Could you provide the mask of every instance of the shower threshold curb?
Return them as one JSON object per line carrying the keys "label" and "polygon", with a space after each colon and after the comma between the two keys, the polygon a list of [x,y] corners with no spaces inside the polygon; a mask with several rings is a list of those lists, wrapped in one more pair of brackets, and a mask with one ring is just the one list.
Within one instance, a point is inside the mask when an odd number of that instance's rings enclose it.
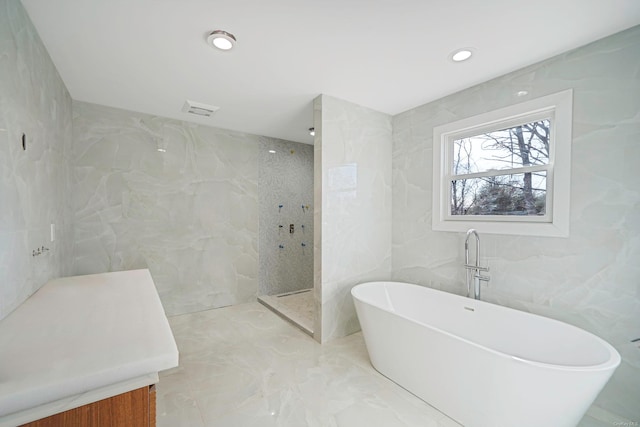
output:
{"label": "shower threshold curb", "polygon": [[290,323],[308,335],[313,337],[313,330],[309,327],[305,325],[300,316],[290,312],[289,308],[277,303],[277,298],[309,291],[312,290],[306,290],[304,291],[297,291],[279,295],[271,296],[261,296],[257,297],[257,301],[266,307],[277,315]]}

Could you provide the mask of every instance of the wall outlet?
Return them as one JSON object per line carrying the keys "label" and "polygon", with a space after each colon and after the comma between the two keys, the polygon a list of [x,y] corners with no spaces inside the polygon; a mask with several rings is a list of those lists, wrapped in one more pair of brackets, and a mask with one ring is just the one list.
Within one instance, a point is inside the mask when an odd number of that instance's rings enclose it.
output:
{"label": "wall outlet", "polygon": [[50,241],[53,242],[55,241],[55,225],[53,222],[50,226]]}

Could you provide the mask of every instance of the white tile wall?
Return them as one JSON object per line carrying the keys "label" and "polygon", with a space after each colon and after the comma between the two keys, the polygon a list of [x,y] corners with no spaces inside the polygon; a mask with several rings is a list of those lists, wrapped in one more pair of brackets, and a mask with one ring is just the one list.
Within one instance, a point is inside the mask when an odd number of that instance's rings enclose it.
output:
{"label": "white tile wall", "polygon": [[[21,3],[17,1],[1,0],[0,5],[0,141],[0,279],[0,320],[7,315],[50,279],[70,274],[72,255],[71,154],[71,99],[56,69]],[[56,241],[50,242],[50,226],[53,222],[56,227]],[[38,256],[32,256],[33,250],[44,246],[49,250]],[[22,134],[26,135],[26,152],[22,147]]]}
{"label": "white tile wall", "polygon": [[570,238],[547,238],[481,235],[485,260],[490,266],[491,281],[482,292],[486,300],[563,320],[600,335],[616,347],[624,361],[596,404],[629,420],[640,420],[640,351],[629,341],[640,336],[640,168],[640,26],[592,44],[411,110],[394,117],[393,180],[393,278],[463,294],[463,233],[435,232],[431,230],[432,201],[432,135],[433,127],[519,102],[516,92],[523,90],[529,91],[528,99],[572,88],[574,92]]}
{"label": "white tile wall", "polygon": [[167,314],[179,314],[256,300],[258,274],[258,136],[250,135],[80,102],[74,102],[74,154],[75,176],[74,195],[76,238],[74,268],[76,274],[105,272],[149,267]]}
{"label": "white tile wall", "polygon": [[321,298],[321,342],[350,334],[360,329],[349,290],[360,282],[389,279],[391,264],[391,170],[392,131],[391,116],[322,94],[315,102],[316,152],[315,156],[316,226],[317,257],[322,256],[316,262],[316,299]]}

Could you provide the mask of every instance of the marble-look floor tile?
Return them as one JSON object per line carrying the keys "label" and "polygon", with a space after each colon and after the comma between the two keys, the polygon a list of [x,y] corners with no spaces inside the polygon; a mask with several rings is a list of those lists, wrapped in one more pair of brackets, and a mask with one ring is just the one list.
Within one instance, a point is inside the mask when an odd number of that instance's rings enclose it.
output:
{"label": "marble-look floor tile", "polygon": [[204,427],[204,422],[200,411],[194,398],[192,393],[189,388],[187,376],[183,373],[175,373],[162,376],[162,386],[157,386],[157,415],[158,425],[177,427]]}
{"label": "marble-look floor tile", "polygon": [[158,426],[219,426],[338,427],[378,426],[391,427],[423,426],[452,427],[459,425],[435,409],[379,374],[370,364],[361,332],[322,345],[257,302],[173,317],[169,319],[180,351],[180,367],[162,374],[158,386]]}

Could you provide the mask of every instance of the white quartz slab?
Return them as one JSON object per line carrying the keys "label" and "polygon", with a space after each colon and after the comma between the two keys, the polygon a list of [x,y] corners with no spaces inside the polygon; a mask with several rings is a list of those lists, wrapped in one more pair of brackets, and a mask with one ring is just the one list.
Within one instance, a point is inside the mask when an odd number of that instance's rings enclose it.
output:
{"label": "white quartz slab", "polygon": [[49,282],[0,323],[0,418],[62,399],[178,366],[178,350],[151,276],[148,270],[129,271],[62,278]]}

